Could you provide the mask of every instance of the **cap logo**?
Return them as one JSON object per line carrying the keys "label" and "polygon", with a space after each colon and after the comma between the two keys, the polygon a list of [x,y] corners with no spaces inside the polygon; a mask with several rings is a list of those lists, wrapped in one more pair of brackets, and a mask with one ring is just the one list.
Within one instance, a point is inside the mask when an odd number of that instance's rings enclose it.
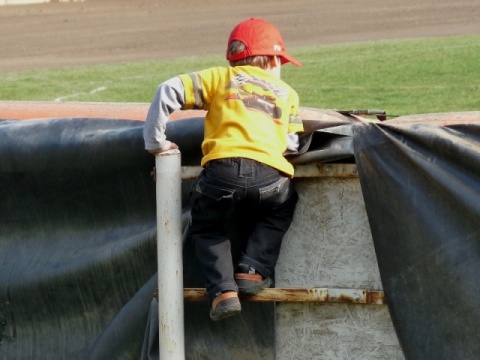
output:
{"label": "cap logo", "polygon": [[273,45],[273,47],[274,51],[278,51],[281,52],[282,50],[282,49],[281,45]]}

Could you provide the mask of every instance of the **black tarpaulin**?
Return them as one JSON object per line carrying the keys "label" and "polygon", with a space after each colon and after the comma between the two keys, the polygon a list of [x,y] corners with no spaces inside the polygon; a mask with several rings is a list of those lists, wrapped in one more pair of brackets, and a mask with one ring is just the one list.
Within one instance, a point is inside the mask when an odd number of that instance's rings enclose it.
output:
{"label": "black tarpaulin", "polygon": [[449,123],[446,115],[446,124],[389,122],[354,126],[355,159],[358,166],[362,189],[383,285],[388,301],[391,316],[402,348],[407,359],[446,359],[480,359],[480,338],[478,330],[480,325],[480,120],[475,123]]}
{"label": "black tarpaulin", "polygon": [[[158,334],[155,330],[155,304],[153,294],[157,286],[156,213],[155,184],[150,176],[156,159],[144,150],[142,121],[85,118],[67,119],[60,118],[22,121],[8,120],[0,121],[0,359],[99,359],[140,359],[144,341],[153,356],[158,356]],[[226,358],[230,355],[254,354],[257,358],[273,358],[273,304],[244,305],[244,314],[253,320],[245,323],[241,318],[228,323],[216,324],[208,318],[208,303],[187,303],[185,307],[186,328],[186,346],[191,350],[188,356]],[[201,156],[200,145],[203,135],[203,120],[194,118],[169,122],[166,135],[182,148],[182,165],[199,165]],[[185,244],[185,287],[202,287],[203,283],[189,245]],[[187,194],[191,184],[185,180],[181,188]],[[185,208],[189,199],[185,196]]]}
{"label": "black tarpaulin", "polygon": [[142,123],[118,120],[72,119],[52,119],[35,121],[0,121],[0,317],[3,321],[0,330],[0,359],[47,359],[76,358],[85,349],[96,344],[107,348],[111,359],[130,352],[133,344],[141,342],[154,284],[148,281],[156,271],[155,239],[155,192],[149,175],[154,161],[145,153],[134,150],[141,147]]}
{"label": "black tarpaulin", "polygon": [[[0,120],[0,359],[134,359],[158,356],[156,309],[153,294],[156,287],[156,248],[155,185],[150,176],[155,158],[143,150],[143,122],[114,119],[70,119],[59,118],[22,121]],[[408,359],[479,359],[480,338],[474,330],[480,327],[480,289],[475,276],[479,271],[479,117],[477,112],[468,122],[450,121],[448,116],[433,115],[426,121],[424,117],[379,123],[359,121],[342,116],[328,121],[307,120],[300,153],[290,155],[292,163],[356,161],[384,287],[398,338]],[[274,304],[246,303],[242,317],[223,323],[213,323],[208,316],[208,303],[185,303],[186,343],[191,358],[274,358]],[[200,145],[203,134],[203,122],[197,118],[168,122],[167,136],[180,146],[183,165],[199,165]],[[184,247],[184,286],[202,287],[203,283],[187,240]],[[185,180],[182,188],[185,194],[191,184]]]}

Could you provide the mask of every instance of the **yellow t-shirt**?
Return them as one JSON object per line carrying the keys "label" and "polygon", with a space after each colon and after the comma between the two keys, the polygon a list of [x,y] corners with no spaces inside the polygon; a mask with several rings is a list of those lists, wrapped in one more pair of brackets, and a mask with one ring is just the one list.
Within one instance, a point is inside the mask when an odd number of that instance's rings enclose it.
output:
{"label": "yellow t-shirt", "polygon": [[273,167],[293,177],[294,167],[282,156],[287,146],[287,133],[303,132],[303,125],[299,115],[299,103],[298,94],[287,84],[261,68],[253,66],[238,66],[236,67],[216,67],[180,76],[185,89],[185,109],[206,109],[204,140],[202,144],[203,157],[201,163],[202,167],[210,160],[222,158],[239,157],[252,159]]}

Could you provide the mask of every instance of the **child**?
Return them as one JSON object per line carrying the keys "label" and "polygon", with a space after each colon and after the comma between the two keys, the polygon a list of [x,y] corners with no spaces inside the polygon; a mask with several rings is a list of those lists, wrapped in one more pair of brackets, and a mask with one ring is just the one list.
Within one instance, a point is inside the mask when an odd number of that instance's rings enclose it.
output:
{"label": "child", "polygon": [[[283,237],[291,224],[298,196],[291,182],[294,172],[293,166],[284,158],[283,152],[298,149],[298,137],[296,133],[304,130],[299,114],[299,102],[297,93],[288,85],[280,79],[281,65],[289,62],[301,67],[300,62],[287,54],[280,32],[270,23],[260,18],[252,18],[238,24],[231,32],[228,42],[226,57],[230,67],[217,67],[175,77],[159,85],[147,115],[144,131],[145,148],[152,154],[178,148],[177,145],[167,140],[164,133],[168,118],[173,111],[181,109],[207,109],[202,147],[203,156],[201,163],[203,169],[192,188],[190,234],[195,245],[195,251],[205,277],[207,293],[211,302],[210,317],[215,321],[237,314],[242,310],[237,292],[245,294],[255,294],[270,285]],[[232,264],[231,243],[225,229],[225,223],[240,213],[240,217],[254,224],[248,228],[249,234],[238,264]]]}

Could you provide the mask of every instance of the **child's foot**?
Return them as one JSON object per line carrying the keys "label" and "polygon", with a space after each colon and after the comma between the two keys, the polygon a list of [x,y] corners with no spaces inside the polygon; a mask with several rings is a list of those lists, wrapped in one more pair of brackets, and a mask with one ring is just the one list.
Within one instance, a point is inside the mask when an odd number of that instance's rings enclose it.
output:
{"label": "child's foot", "polygon": [[271,283],[270,277],[264,278],[253,267],[243,264],[239,264],[236,270],[234,277],[237,284],[239,293],[243,294],[254,295],[261,291],[261,290],[265,288],[270,287]]}
{"label": "child's foot", "polygon": [[237,293],[233,291],[222,293],[216,296],[212,302],[211,307],[210,314],[211,320],[216,321],[241,313],[241,305]]}

